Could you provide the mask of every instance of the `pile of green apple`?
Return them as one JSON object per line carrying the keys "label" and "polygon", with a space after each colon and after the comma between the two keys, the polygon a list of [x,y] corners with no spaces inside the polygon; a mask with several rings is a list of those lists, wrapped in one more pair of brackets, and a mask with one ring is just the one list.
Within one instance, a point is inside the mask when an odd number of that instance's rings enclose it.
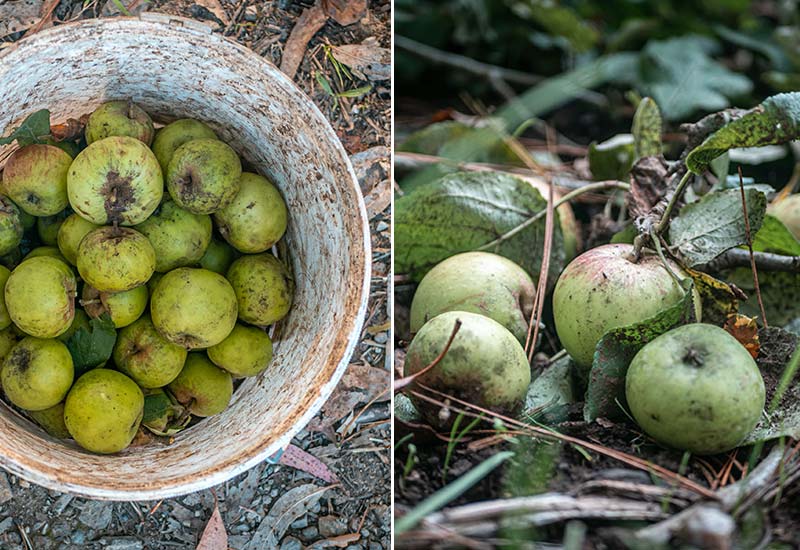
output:
{"label": "pile of green apple", "polygon": [[[131,101],[112,101],[102,105],[87,118],[83,134],[72,141],[28,144],[16,150],[5,163],[0,200],[0,262],[0,283],[5,287],[0,302],[0,380],[5,397],[55,437],[74,439],[80,446],[95,453],[115,453],[129,446],[142,425],[161,436],[175,433],[195,418],[222,413],[232,398],[235,379],[257,375],[267,368],[272,358],[272,340],[265,329],[287,315],[293,300],[293,280],[286,266],[269,252],[287,229],[287,207],[277,188],[263,176],[243,171],[239,155],[204,122],[183,118],[156,130],[150,116]],[[117,332],[113,352],[106,364],[77,373],[68,342],[98,317],[110,321]],[[159,416],[142,423],[146,399],[156,396],[168,404]]]}

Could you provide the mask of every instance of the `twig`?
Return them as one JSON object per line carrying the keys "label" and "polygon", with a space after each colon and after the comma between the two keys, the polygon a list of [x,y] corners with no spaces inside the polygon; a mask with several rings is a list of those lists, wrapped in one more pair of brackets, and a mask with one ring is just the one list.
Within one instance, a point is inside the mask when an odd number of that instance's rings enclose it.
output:
{"label": "twig", "polygon": [[[800,273],[800,256],[789,256],[771,253],[759,252],[753,252],[752,259],[760,271],[775,271],[795,273]],[[713,260],[697,269],[708,272],[718,272],[726,269],[740,267],[751,267],[751,256],[747,249],[735,248],[726,251]]]}
{"label": "twig", "polygon": [[393,388],[395,393],[402,390],[416,379],[435,367],[444,357],[448,352],[453,341],[462,325],[461,321],[457,319],[451,334],[442,351],[431,363],[419,371],[411,375],[394,381]]}
{"label": "twig", "polygon": [[[604,181],[593,183],[574,190],[566,194],[554,203],[554,209],[586,193],[601,191],[612,189],[617,189],[626,191],[630,189],[629,184],[623,182],[613,181]],[[547,213],[547,209],[538,212],[534,215],[494,240],[478,248],[477,250],[487,250],[507,240],[522,231],[542,218]]]}
{"label": "twig", "polygon": [[461,69],[476,75],[485,77],[490,80],[499,79],[503,81],[527,85],[533,85],[542,81],[541,77],[524,72],[500,67],[477,61],[467,57],[443,51],[400,35],[394,35],[395,46],[412,54],[438,64],[442,64]]}
{"label": "twig", "polygon": [[756,295],[759,306],[764,327],[768,327],[768,324],[759,284],[758,273],[753,253],[751,233],[750,225],[745,196],[742,169],[739,165],[738,170],[740,189],[745,225],[745,233],[750,259],[751,268]]}

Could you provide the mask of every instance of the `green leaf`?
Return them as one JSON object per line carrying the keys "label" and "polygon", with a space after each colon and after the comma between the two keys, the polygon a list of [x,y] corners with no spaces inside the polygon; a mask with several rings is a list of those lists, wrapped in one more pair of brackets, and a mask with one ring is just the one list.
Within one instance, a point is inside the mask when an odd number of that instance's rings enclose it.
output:
{"label": "green leaf", "polygon": [[800,255],[800,243],[779,219],[771,215],[766,214],[761,227],[755,235],[752,243],[754,251],[765,252],[795,256]]}
{"label": "green leaf", "polygon": [[[546,209],[546,202],[532,184],[508,174],[493,172],[458,172],[422,185],[413,193],[397,199],[395,223],[395,268],[398,273],[405,273],[418,280],[437,263],[457,253],[476,250],[488,244],[536,214]],[[540,271],[544,239],[545,219],[541,219],[501,243],[485,250],[507,257],[521,266],[536,279]],[[554,227],[549,280],[553,284],[564,265],[563,237],[557,218]]]}
{"label": "green leaf", "polygon": [[0,145],[7,145],[16,140],[20,147],[36,143],[44,143],[46,139],[50,134],[50,112],[45,109],[34,112],[28,116],[18,128],[13,131],[10,135],[4,138],[0,138]]}
{"label": "green leaf", "polygon": [[752,147],[785,143],[800,138],[800,92],[774,95],[753,109],[746,111],[711,135],[701,144],[689,153],[686,160],[687,167],[696,174],[703,173],[711,161],[731,148]]}
{"label": "green leaf", "polygon": [[624,418],[624,414],[619,405],[626,406],[625,389],[625,379],[630,362],[643,346],[658,336],[678,326],[694,321],[693,292],[693,283],[691,279],[684,279],[681,284],[686,294],[681,302],[640,323],[611,330],[604,335],[597,345],[590,374],[584,409],[584,419],[589,422],[601,417],[615,420]]}
{"label": "green leaf", "polygon": [[576,396],[574,376],[574,366],[570,357],[565,356],[546,368],[529,386],[525,401],[525,415],[533,415],[539,423],[553,425],[567,420],[568,406],[576,401]]}
{"label": "green leaf", "polygon": [[662,127],[662,123],[661,114],[657,104],[652,98],[646,97],[641,100],[634,115],[632,127],[635,149],[635,158],[637,159],[649,156],[656,156],[662,154],[662,143],[661,139]]}
{"label": "green leaf", "polygon": [[323,90],[326,93],[331,96],[335,96],[336,95],[330,83],[326,77],[319,71],[315,71],[315,77],[317,82]]}
{"label": "green leaf", "polygon": [[148,424],[161,419],[172,409],[173,405],[171,401],[164,391],[161,391],[145,396],[142,423]]}
{"label": "green leaf", "polygon": [[643,94],[651,96],[659,106],[665,118],[669,120],[683,120],[698,110],[714,111],[729,107],[729,99],[749,93],[752,89],[752,83],[747,77],[731,71],[710,57],[719,50],[718,42],[706,37],[689,35],[661,41],[650,40],[642,52],[638,80],[638,87]]}
{"label": "green leaf", "polygon": [[357,98],[362,96],[372,90],[372,85],[368,85],[350,90],[337,93],[337,97]]}
{"label": "green leaf", "polygon": [[635,151],[634,137],[629,134],[619,134],[601,143],[591,142],[588,153],[588,158],[591,174],[596,181],[613,180],[626,181],[634,161]]}
{"label": "green leaf", "polygon": [[89,329],[81,327],[67,342],[67,346],[72,356],[76,378],[86,372],[105,363],[111,357],[117,335],[113,322],[108,314],[104,313],[100,318],[91,320]]}
{"label": "green leaf", "polygon": [[571,10],[549,0],[519,0],[510,3],[512,11],[521,18],[533,21],[537,23],[551,34],[565,38],[576,52],[583,52],[589,50],[598,40],[598,32],[583,21]]}
{"label": "green leaf", "polygon": [[[746,243],[746,230],[740,189],[710,192],[698,201],[684,206],[677,217],[671,223],[669,232],[671,245],[677,248],[691,266],[707,263],[726,250]],[[751,232],[755,233],[761,228],[766,208],[766,196],[754,188],[745,188],[745,196]]]}
{"label": "green leaf", "polygon": [[621,84],[630,83],[635,80],[639,57],[637,53],[623,52],[600,57],[573,70],[548,79],[538,84],[511,101],[497,113],[504,120],[507,129],[514,129],[529,119],[536,118],[581,96],[588,90],[610,83]]}

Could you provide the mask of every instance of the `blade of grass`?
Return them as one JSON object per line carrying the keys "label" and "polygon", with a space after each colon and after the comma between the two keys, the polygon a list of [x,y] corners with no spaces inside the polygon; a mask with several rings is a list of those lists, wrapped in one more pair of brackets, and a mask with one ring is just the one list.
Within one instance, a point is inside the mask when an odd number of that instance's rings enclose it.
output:
{"label": "blade of grass", "polygon": [[405,515],[397,520],[395,524],[395,534],[401,534],[413,528],[428,515],[442,508],[457,498],[485,477],[504,462],[513,456],[513,452],[505,451],[494,455],[466,473],[449,485],[444,487],[423,501]]}

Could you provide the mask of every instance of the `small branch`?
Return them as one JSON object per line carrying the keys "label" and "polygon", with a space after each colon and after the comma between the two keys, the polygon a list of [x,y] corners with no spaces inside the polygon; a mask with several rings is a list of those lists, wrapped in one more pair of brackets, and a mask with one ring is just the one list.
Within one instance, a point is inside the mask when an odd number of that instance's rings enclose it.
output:
{"label": "small branch", "polygon": [[[554,209],[562,205],[585,193],[613,189],[617,189],[626,191],[630,189],[629,185],[623,182],[613,181],[604,181],[591,184],[585,186],[574,190],[568,193],[554,203]],[[537,213],[533,216],[510,230],[494,240],[478,248],[477,250],[487,250],[507,240],[525,229],[539,220],[546,215],[547,211],[546,209]]]}
{"label": "small branch", "polygon": [[[800,273],[800,256],[787,256],[778,254],[761,252],[752,252],[752,259],[759,270],[764,271],[770,271]],[[747,250],[739,248],[734,248],[726,251],[713,260],[703,266],[698,267],[699,270],[709,272],[719,272],[727,269],[739,267],[752,267],[750,254]]]}
{"label": "small branch", "polygon": [[757,300],[759,305],[764,327],[768,327],[766,315],[759,284],[758,273],[753,253],[752,241],[750,225],[745,196],[742,171],[741,166],[739,166],[738,171],[740,187],[740,191],[745,224],[745,233],[750,259],[751,268]]}
{"label": "small branch", "polygon": [[485,77],[490,80],[501,80],[529,86],[541,82],[542,78],[522,71],[504,68],[474,60],[464,56],[443,51],[400,35],[394,35],[395,46],[412,54],[437,64],[442,64],[457,68],[476,75]]}
{"label": "small branch", "polygon": [[658,224],[656,225],[655,230],[660,236],[664,231],[669,223],[670,217],[677,203],[680,199],[693,174],[691,171],[687,171],[683,176],[675,190],[666,207]]}
{"label": "small branch", "polygon": [[442,351],[431,363],[419,371],[411,375],[394,381],[393,389],[396,394],[410,384],[416,379],[432,369],[443,359],[449,350],[456,336],[462,325],[461,321],[457,319],[451,334]]}

